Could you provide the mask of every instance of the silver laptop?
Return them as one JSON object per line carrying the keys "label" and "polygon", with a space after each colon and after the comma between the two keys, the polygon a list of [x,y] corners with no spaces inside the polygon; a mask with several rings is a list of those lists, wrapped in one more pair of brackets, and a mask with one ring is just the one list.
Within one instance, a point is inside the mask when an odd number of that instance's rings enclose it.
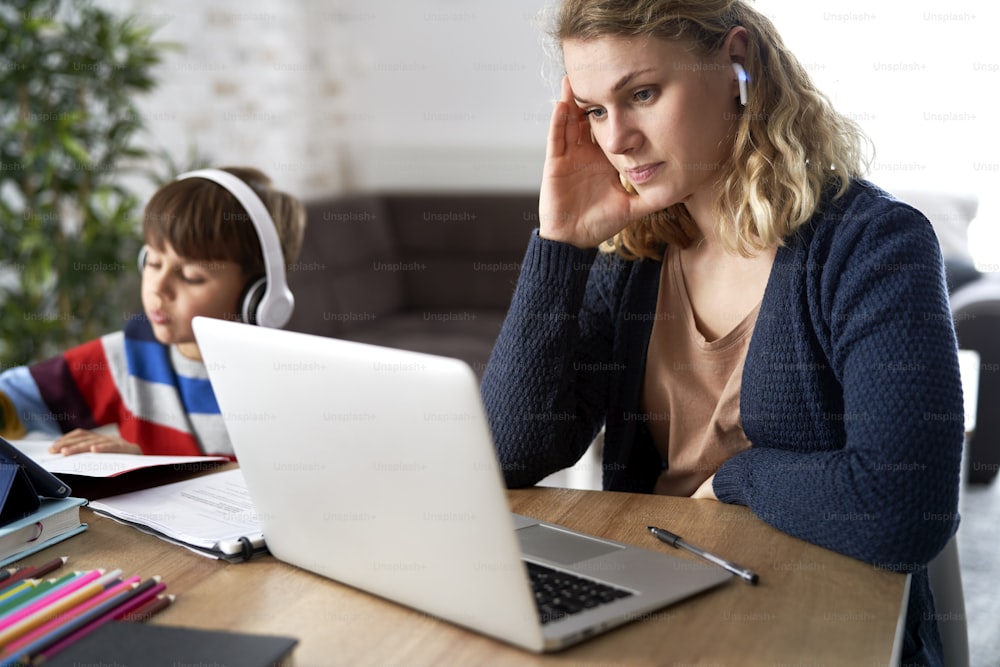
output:
{"label": "silver laptop", "polygon": [[[464,362],[454,359],[212,319],[195,318],[194,331],[268,545],[277,559],[535,652],[562,648],[727,581],[732,575],[720,568],[585,535],[511,513],[474,372]],[[536,601],[531,577],[559,590],[573,576],[580,578],[578,597]]]}

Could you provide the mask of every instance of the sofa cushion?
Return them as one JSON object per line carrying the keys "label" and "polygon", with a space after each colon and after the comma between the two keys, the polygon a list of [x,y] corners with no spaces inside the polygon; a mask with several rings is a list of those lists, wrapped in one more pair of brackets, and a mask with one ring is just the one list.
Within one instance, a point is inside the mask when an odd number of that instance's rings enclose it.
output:
{"label": "sofa cushion", "polygon": [[506,314],[505,310],[458,311],[426,311],[419,313],[405,313],[381,318],[368,327],[354,330],[347,334],[347,338],[361,342],[462,359],[471,366],[478,376],[482,375]]}
{"label": "sofa cushion", "polygon": [[537,193],[382,193],[371,195],[348,195],[307,202],[309,221],[301,256],[290,268],[289,283],[296,297],[296,310],[287,327],[292,330],[460,358],[482,373],[508,308],[531,231],[537,226]]}
{"label": "sofa cushion", "polygon": [[306,202],[307,226],[302,249],[298,260],[289,264],[288,281],[296,300],[296,308],[286,328],[319,335],[338,336],[401,309],[403,304],[403,293],[399,268],[399,257],[384,202],[379,196],[356,195]]}
{"label": "sofa cushion", "polygon": [[494,193],[470,194],[397,194],[387,197],[386,202],[398,250],[409,268],[403,279],[404,300],[408,309],[432,309],[494,308],[504,310],[508,307],[531,230],[537,225],[537,195]]}

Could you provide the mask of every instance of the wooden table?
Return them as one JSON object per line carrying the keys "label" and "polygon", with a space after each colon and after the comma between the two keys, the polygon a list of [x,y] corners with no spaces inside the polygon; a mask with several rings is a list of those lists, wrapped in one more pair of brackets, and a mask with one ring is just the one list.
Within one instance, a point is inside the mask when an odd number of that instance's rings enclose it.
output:
{"label": "wooden table", "polygon": [[151,622],[299,637],[294,661],[297,667],[339,665],[581,665],[888,665],[904,596],[906,576],[883,571],[780,533],[753,516],[747,509],[706,500],[548,488],[509,491],[512,510],[620,541],[673,552],[682,558],[696,558],[652,539],[645,527],[655,523],[683,535],[693,543],[758,571],[761,583],[754,587],[737,580],[560,653],[539,657],[266,557],[235,565],[208,559],[83,510],[89,531],[25,560],[36,565],[58,555],[70,556],[69,568],[118,567],[131,576],[161,574],[178,600]]}

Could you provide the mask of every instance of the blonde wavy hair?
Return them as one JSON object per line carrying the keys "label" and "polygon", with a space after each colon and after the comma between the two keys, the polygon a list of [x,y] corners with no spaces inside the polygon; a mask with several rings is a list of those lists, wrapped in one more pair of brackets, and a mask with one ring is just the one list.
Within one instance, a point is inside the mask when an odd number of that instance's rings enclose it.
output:
{"label": "blonde wavy hair", "polygon": [[[804,67],[785,46],[771,20],[742,0],[562,0],[550,35],[560,44],[569,39],[585,41],[607,36],[631,37],[648,36],[684,43],[695,52],[707,56],[719,50],[731,29],[741,25],[749,34],[745,66],[748,75],[749,99],[738,120],[731,157],[722,167],[719,180],[721,195],[715,206],[721,240],[728,250],[749,256],[762,249],[780,244],[812,217],[826,192],[838,197],[846,191],[852,179],[862,176],[871,160],[866,151],[870,144],[857,123],[835,111],[826,95],[817,89]],[[684,205],[678,204],[635,221],[601,247],[629,258],[661,259],[667,243],[689,247],[698,232]]]}

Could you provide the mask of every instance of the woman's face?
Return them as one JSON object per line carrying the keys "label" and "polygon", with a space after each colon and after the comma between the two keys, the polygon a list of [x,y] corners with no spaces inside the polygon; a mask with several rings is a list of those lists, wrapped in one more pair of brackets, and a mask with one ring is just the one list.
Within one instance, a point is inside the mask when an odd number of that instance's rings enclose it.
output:
{"label": "woman's face", "polygon": [[721,168],[730,157],[738,114],[738,90],[727,47],[708,57],[699,56],[678,43],[651,37],[625,37],[609,36],[588,40],[566,40],[563,44],[563,57],[575,101],[588,116],[593,137],[615,169],[629,179],[640,196],[663,208],[679,203],[710,202]]}

